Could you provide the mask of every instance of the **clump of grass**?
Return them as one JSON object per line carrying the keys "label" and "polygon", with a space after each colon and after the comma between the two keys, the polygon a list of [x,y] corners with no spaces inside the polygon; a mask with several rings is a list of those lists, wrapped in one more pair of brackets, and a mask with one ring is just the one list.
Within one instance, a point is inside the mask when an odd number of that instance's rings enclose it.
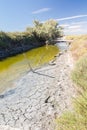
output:
{"label": "clump of grass", "polygon": [[81,57],[85,54],[87,53],[87,41],[83,40],[75,40],[72,44],[70,49],[72,53],[72,55],[75,60],[80,59],[80,57]]}
{"label": "clump of grass", "polygon": [[56,130],[87,130],[87,90],[84,94],[84,97],[82,93],[79,97],[79,98],[76,99],[74,103],[75,105],[75,111],[71,113],[72,112],[67,112],[62,115],[61,117],[56,119],[57,127],[56,125]]}
{"label": "clump of grass", "polygon": [[81,89],[83,89],[87,90],[87,54],[83,56],[77,63],[75,68],[72,73],[72,78],[75,83],[79,86],[83,88]]}
{"label": "clump of grass", "polygon": [[85,118],[81,115],[68,112],[69,113],[66,113],[61,117],[57,119],[57,124],[58,124],[56,128],[56,130],[87,130],[87,119],[86,118],[84,119]]}

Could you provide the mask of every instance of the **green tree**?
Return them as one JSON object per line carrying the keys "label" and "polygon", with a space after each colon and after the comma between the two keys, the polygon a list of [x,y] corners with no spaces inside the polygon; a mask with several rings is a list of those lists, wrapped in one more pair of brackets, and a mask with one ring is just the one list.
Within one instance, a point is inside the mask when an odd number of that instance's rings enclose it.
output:
{"label": "green tree", "polygon": [[46,42],[47,41],[51,42],[49,43],[53,42],[53,40],[57,38],[62,36],[63,34],[63,30],[62,32],[63,28],[59,26],[57,21],[53,20],[49,20],[43,23],[41,23],[37,20],[36,20],[32,23],[34,23],[34,27],[32,28],[28,27],[30,28],[27,28],[27,31],[31,31],[31,32],[36,38],[36,39],[40,41],[41,40]]}

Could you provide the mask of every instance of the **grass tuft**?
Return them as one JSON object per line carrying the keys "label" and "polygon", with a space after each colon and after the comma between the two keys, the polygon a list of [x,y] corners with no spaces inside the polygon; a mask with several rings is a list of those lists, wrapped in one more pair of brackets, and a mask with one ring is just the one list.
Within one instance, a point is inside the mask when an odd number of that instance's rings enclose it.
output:
{"label": "grass tuft", "polygon": [[77,63],[74,70],[73,70],[72,74],[72,78],[75,83],[79,86],[83,88],[81,89],[83,89],[87,90],[87,55],[86,55],[82,57]]}

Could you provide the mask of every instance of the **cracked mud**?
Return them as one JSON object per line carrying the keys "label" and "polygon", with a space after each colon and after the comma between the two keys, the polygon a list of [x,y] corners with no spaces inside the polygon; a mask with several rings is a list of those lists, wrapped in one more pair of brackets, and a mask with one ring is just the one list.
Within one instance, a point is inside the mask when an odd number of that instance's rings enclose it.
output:
{"label": "cracked mud", "polygon": [[72,67],[72,62],[70,58],[70,56],[68,52],[65,52],[65,53],[61,55],[58,57],[57,58],[54,65],[48,65],[36,71],[37,73],[30,72],[21,78],[21,79],[14,82],[16,88],[7,91],[0,95],[0,130],[54,130],[55,128],[55,123],[54,119],[62,114],[64,111],[69,110],[71,111],[73,109],[72,104],[72,98],[75,97],[76,94],[74,86],[70,78],[70,74]]}

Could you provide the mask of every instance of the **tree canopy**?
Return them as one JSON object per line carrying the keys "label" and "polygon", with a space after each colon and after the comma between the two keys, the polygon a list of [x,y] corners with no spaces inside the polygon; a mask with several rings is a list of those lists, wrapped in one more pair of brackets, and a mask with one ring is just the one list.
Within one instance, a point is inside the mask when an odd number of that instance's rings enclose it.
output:
{"label": "tree canopy", "polygon": [[27,27],[26,31],[31,32],[34,36],[39,38],[40,39],[44,39],[46,41],[52,41],[56,38],[63,36],[63,30],[62,32],[63,28],[60,26],[59,26],[57,21],[53,20],[49,20],[45,22],[41,23],[37,20],[36,20],[33,22],[34,24],[33,28],[29,27]]}

